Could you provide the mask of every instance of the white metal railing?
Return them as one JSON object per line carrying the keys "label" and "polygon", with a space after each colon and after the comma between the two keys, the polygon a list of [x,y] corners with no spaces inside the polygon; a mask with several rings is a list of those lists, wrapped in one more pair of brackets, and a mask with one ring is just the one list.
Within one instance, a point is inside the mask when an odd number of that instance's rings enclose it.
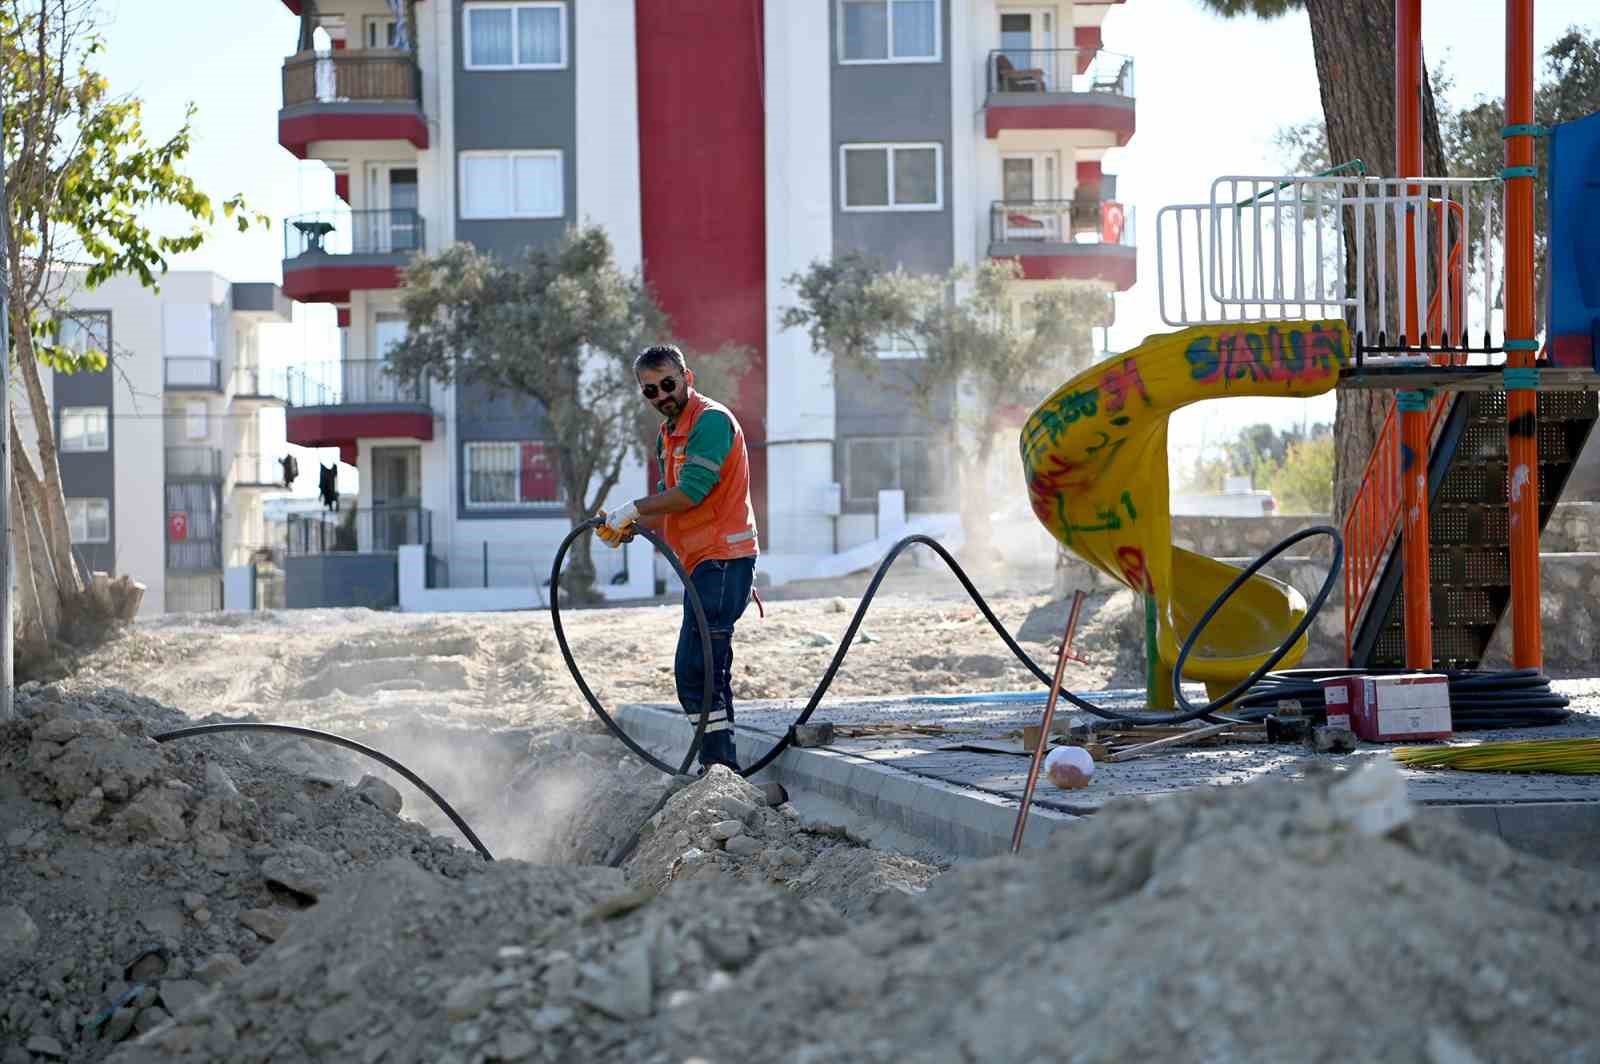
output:
{"label": "white metal railing", "polygon": [[[1213,182],[1211,203],[1170,206],[1157,219],[1158,294],[1163,320],[1171,326],[1350,316],[1354,330],[1373,342],[1381,335],[1393,341],[1406,331],[1406,316],[1397,296],[1415,284],[1415,317],[1435,345],[1444,337],[1481,336],[1491,325],[1501,183],[1496,179],[1226,176]],[[1347,270],[1346,242],[1355,248],[1353,275]]]}

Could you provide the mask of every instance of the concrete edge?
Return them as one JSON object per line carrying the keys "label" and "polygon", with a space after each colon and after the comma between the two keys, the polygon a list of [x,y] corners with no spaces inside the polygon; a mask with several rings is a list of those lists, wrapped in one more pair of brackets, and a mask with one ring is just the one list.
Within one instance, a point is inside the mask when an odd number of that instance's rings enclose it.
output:
{"label": "concrete edge", "polygon": [[[988,857],[1008,852],[1019,803],[996,795],[892,768],[838,750],[792,748],[756,777],[755,782],[777,781],[790,791],[813,795],[849,810],[898,835],[908,836],[953,857]],[[615,714],[619,725],[640,745],[671,762],[679,759],[693,737],[691,720],[678,711],[626,704]],[[1081,818],[1036,806],[1031,810],[1023,844],[1028,848],[1043,846],[1053,832]],[[763,751],[780,737],[769,731],[740,727],[740,742],[759,739]],[[753,748],[745,751],[746,760],[756,753]]]}
{"label": "concrete edge", "polygon": [[[757,782],[776,781],[792,792],[816,796],[835,808],[843,808],[870,822],[887,845],[905,848],[899,837],[908,837],[956,858],[979,858],[1008,853],[1018,802],[990,793],[907,772],[840,751],[793,748],[757,776]],[[1589,801],[1449,804],[1418,802],[1417,817],[1424,822],[1447,822],[1493,834],[1515,851],[1578,866],[1593,866],[1600,854],[1600,800]],[[679,759],[693,737],[691,721],[676,710],[635,704],[620,707],[616,721],[636,742],[669,761]],[[1030,812],[1025,848],[1041,847],[1055,831],[1084,818],[1036,806]],[[764,750],[779,737],[766,730],[740,727],[741,740],[759,739]]]}

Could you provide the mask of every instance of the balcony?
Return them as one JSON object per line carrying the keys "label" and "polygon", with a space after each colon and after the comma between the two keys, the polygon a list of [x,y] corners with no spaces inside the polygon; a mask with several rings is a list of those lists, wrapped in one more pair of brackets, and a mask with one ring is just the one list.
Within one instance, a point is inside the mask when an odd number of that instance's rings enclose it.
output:
{"label": "balcony", "polygon": [[216,448],[193,446],[170,446],[165,449],[165,478],[167,482],[186,481],[221,481],[223,477],[223,465],[221,451]]}
{"label": "balcony", "polygon": [[167,391],[188,391],[221,392],[220,360],[208,357],[165,357],[164,362],[164,386]]}
{"label": "balcony", "polygon": [[401,273],[411,256],[425,248],[424,222],[415,208],[380,210],[335,210],[316,212],[287,219],[284,226],[283,290],[290,298],[304,302],[348,303],[352,290],[393,289],[401,286]]}
{"label": "balcony", "polygon": [[285,60],[282,72],[282,108],[279,114],[279,143],[298,158],[308,158],[319,141],[407,141],[419,150],[429,148],[428,126],[421,105],[421,75],[411,53],[382,48],[325,52],[301,52]]}
{"label": "balcony", "polygon": [[991,206],[989,257],[996,259],[1019,260],[1025,280],[1093,280],[1107,282],[1117,290],[1128,290],[1137,280],[1134,216],[1132,210],[1110,200],[1081,199],[1046,201],[996,201]]}
{"label": "balcony", "polygon": [[431,545],[431,511],[423,507],[405,506],[401,507],[380,507],[341,511],[314,511],[288,514],[286,552],[291,557],[339,553],[385,553],[397,551],[401,545]]}
{"label": "balcony", "polygon": [[1093,147],[1125,146],[1135,132],[1134,63],[1129,57],[1097,49],[995,50],[987,58],[986,134],[991,140],[1004,131],[1098,131],[1104,133],[1103,143],[1087,145]]}
{"label": "balcony", "polygon": [[314,448],[339,447],[342,461],[355,465],[357,457],[356,441],[362,438],[401,437],[427,441],[434,437],[429,381],[401,379],[390,372],[387,361],[375,359],[351,360],[289,369],[287,379],[286,437],[289,443]]}
{"label": "balcony", "polygon": [[244,404],[260,407],[283,406],[286,394],[286,381],[284,372],[280,370],[265,370],[255,367],[239,367],[234,370],[230,383],[231,403]]}
{"label": "balcony", "polygon": [[282,468],[273,456],[244,452],[234,454],[229,478],[235,490],[283,492],[287,490],[282,482]]}

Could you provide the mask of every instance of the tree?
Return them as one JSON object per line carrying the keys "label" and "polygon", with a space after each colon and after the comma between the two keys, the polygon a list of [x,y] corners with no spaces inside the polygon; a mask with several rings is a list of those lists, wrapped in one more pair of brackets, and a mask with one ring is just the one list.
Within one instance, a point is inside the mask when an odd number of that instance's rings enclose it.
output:
{"label": "tree", "polygon": [[[154,289],[170,255],[199,248],[216,218],[210,198],[179,170],[191,148],[193,107],[177,133],[159,144],[147,141],[137,97],[112,97],[107,80],[92,68],[103,47],[94,0],[0,0],[0,101],[5,159],[6,273],[12,364],[37,432],[37,465],[22,445],[12,410],[7,431],[13,453],[13,525],[19,595],[18,658],[40,657],[85,608],[84,583],[73,556],[51,413],[44,391],[41,366],[61,373],[104,369],[109,354],[93,345],[77,350],[58,342],[57,325],[75,284],[92,287],[117,274],[130,273]],[[145,222],[145,211],[174,206],[189,220],[187,230],[161,233]],[[266,219],[248,214],[237,195],[222,205],[242,229]]]}
{"label": "tree", "polygon": [[1306,439],[1297,440],[1290,444],[1283,459],[1268,471],[1261,485],[1271,492],[1281,513],[1323,515],[1329,513],[1332,503],[1332,491],[1335,449],[1332,433],[1325,432]]}
{"label": "tree", "polygon": [[[626,457],[653,457],[656,417],[639,396],[631,359],[642,347],[669,339],[669,323],[640,276],[625,274],[614,262],[611,243],[600,226],[570,228],[556,248],[530,247],[520,261],[505,261],[458,243],[431,257],[419,257],[407,268],[401,302],[408,321],[407,337],[389,350],[389,369],[395,376],[482,385],[493,395],[509,394],[535,400],[548,423],[563,507],[575,525],[597,511],[618,483]],[[577,601],[593,600],[595,573],[588,536],[576,543],[560,589]],[[738,348],[727,348],[709,358],[690,359],[700,388],[714,394],[718,377],[745,356]]]}
{"label": "tree", "polygon": [[[1196,0],[1204,7],[1224,17],[1252,16],[1267,19],[1302,10],[1308,15],[1327,135],[1328,156],[1336,161],[1363,160],[1370,175],[1421,176],[1396,174],[1394,0]],[[1387,411],[1388,397],[1380,391],[1341,389],[1336,399],[1334,515],[1341,518],[1359,487]],[[1423,68],[1423,166],[1429,175],[1447,174],[1439,121],[1429,76]],[[1363,295],[1371,316],[1377,302],[1377,265],[1379,258],[1374,235],[1369,232]],[[1354,278],[1356,257],[1355,232],[1345,227],[1347,276]]]}
{"label": "tree", "polygon": [[[961,514],[970,555],[988,557],[990,508],[987,478],[997,440],[1015,423],[1016,408],[1036,405],[1070,374],[1074,359],[1085,360],[1091,349],[1091,331],[1107,314],[1108,292],[1090,283],[1056,285],[1026,301],[1018,300],[1014,286],[1022,271],[1015,261],[988,261],[974,269],[957,267],[944,277],[888,270],[854,251],[830,261],[820,261],[786,280],[798,294],[799,304],[782,311],[783,327],[806,329],[814,350],[832,353],[836,377],[841,367],[853,370],[907,401],[929,424],[949,424],[960,477]],[[885,361],[878,354],[889,343],[915,359]]]}

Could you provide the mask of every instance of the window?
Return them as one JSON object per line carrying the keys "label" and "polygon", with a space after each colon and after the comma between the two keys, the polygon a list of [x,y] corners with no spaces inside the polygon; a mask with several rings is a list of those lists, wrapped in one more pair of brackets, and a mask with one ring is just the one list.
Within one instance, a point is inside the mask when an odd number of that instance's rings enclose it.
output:
{"label": "window", "polygon": [[940,58],[939,35],[939,10],[937,0],[839,0],[839,59],[843,63],[937,62]]}
{"label": "window", "polygon": [[925,357],[923,351],[905,338],[896,334],[880,336],[875,350],[879,359],[916,359]]}
{"label": "window", "polygon": [[59,449],[63,452],[103,452],[109,450],[109,411],[107,407],[63,407],[60,414]]}
{"label": "window", "polygon": [[103,498],[70,498],[65,500],[71,541],[75,543],[106,543],[110,541],[110,500]]}
{"label": "window", "polygon": [[393,49],[398,47],[398,26],[394,16],[367,16],[365,20],[365,44],[368,49]]}
{"label": "window", "polygon": [[842,145],[841,156],[843,210],[848,211],[932,211],[942,209],[942,146],[938,144],[904,144]]}
{"label": "window", "polygon": [[465,8],[466,32],[466,69],[471,70],[558,69],[566,67],[566,7],[564,3],[536,2],[532,3],[470,3]]}
{"label": "window", "polygon": [[466,219],[531,218],[561,218],[564,213],[564,178],[563,157],[561,151],[525,151],[521,152],[464,152],[461,156],[460,176],[461,190],[461,218]]}
{"label": "window", "polygon": [[553,456],[542,441],[509,441],[465,443],[465,455],[468,508],[485,508],[558,505],[561,500]]}
{"label": "window", "polygon": [[79,356],[97,350],[109,356],[111,316],[108,312],[86,312],[72,311],[70,317],[62,317],[57,323],[57,342]]}
{"label": "window", "polygon": [[203,440],[207,438],[209,429],[208,420],[208,404],[202,400],[185,403],[185,417],[186,435],[189,440]]}
{"label": "window", "polygon": [[845,459],[846,502],[876,505],[879,490],[904,490],[908,507],[918,504],[925,505],[948,497],[948,486],[945,482],[942,456],[931,439],[923,437],[857,437],[846,440]]}

